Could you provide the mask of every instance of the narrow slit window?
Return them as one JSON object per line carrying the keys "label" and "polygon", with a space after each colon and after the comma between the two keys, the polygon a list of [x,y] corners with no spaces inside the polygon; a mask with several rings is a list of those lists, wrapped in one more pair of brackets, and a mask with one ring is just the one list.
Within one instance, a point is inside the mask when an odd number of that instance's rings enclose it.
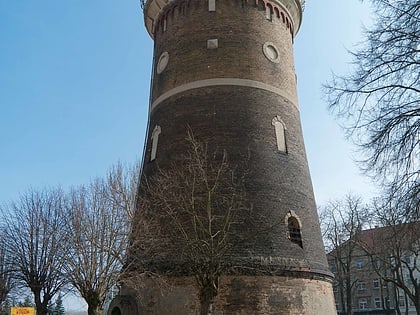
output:
{"label": "narrow slit window", "polygon": [[157,125],[156,125],[152,133],[152,147],[150,161],[152,161],[156,159],[157,149],[158,143],[158,139],[161,132],[161,127]]}

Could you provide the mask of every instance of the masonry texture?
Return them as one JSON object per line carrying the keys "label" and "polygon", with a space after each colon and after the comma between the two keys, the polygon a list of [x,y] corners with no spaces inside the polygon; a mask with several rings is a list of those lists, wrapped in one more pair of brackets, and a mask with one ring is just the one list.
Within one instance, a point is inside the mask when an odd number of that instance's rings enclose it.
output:
{"label": "masonry texture", "polygon": [[[212,315],[228,315],[285,314],[314,315],[337,314],[332,309],[333,298],[331,288],[325,281],[300,279],[274,276],[261,276],[257,277],[243,276],[222,277],[220,285],[220,292],[215,301],[215,310]],[[147,294],[141,302],[136,302],[129,294],[113,301],[110,309],[119,309],[125,314],[135,315],[140,314],[157,314],[161,315],[186,314],[199,314],[199,304],[195,296],[195,282],[193,278],[184,277],[169,279],[171,287],[165,291],[148,284]]]}
{"label": "masonry texture", "polygon": [[[248,158],[249,175],[246,184],[248,202],[254,206],[246,225],[236,227],[236,236],[240,246],[234,248],[231,264],[241,261],[240,273],[222,275],[219,293],[215,301],[215,314],[335,314],[331,283],[331,278],[324,251],[302,134],[296,89],[296,78],[293,59],[293,39],[300,25],[301,4],[299,0],[258,1],[254,0],[214,0],[215,11],[211,10],[213,0],[148,0],[145,5],[145,23],[155,42],[148,134],[144,155],[142,176],[152,176],[157,168],[166,169],[175,161],[181,160],[187,148],[186,135],[188,130],[192,130],[195,137],[209,146],[209,150],[226,150],[230,163],[239,164]],[[140,301],[123,303],[124,297],[113,302],[114,307],[128,314],[197,314],[198,308],[197,289],[193,278],[187,275],[164,276],[173,289],[159,293],[152,281]],[[284,134],[285,151],[279,151],[277,144],[279,140],[272,120],[276,117],[281,123]],[[160,128],[156,156],[152,155],[153,140],[152,132],[156,126]],[[298,222],[296,241],[291,234],[289,217]],[[177,262],[176,252],[166,257],[169,264]],[[258,232],[274,225],[269,234]],[[124,305],[132,305],[130,310],[124,309]],[[254,270],[264,270],[259,274]]]}

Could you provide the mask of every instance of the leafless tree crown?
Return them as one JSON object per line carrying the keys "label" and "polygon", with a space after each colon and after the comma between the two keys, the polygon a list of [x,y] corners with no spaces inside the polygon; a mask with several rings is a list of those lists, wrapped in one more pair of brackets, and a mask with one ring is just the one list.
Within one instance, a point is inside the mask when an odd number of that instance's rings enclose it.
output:
{"label": "leafless tree crown", "polygon": [[366,156],[360,164],[364,170],[380,179],[391,189],[389,193],[405,199],[417,200],[420,192],[420,27],[420,3],[416,0],[371,0],[374,10],[374,25],[365,31],[365,40],[357,51],[353,52],[353,72],[344,76],[334,76],[333,80],[325,86],[326,96],[330,108],[342,121],[347,134],[358,145]]}

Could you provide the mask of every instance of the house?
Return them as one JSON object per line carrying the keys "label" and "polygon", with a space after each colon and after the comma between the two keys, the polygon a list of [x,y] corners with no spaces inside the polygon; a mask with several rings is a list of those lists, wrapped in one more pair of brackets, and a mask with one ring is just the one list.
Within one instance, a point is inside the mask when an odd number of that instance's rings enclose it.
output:
{"label": "house", "polygon": [[335,277],[333,284],[333,290],[336,303],[337,313],[341,315],[348,314],[379,314],[383,315],[396,314],[417,314],[415,301],[418,304],[420,275],[418,270],[420,250],[418,243],[420,239],[420,222],[385,227],[378,227],[366,230],[358,230],[351,238],[344,241],[327,255],[329,266]]}

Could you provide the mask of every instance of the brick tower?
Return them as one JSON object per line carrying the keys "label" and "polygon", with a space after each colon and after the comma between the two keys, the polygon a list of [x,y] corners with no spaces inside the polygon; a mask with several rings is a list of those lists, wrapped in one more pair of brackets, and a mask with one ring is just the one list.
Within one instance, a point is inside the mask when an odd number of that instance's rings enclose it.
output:
{"label": "brick tower", "polygon": [[[335,314],[330,274],[325,255],[303,140],[296,87],[296,77],[293,58],[293,40],[301,25],[303,0],[148,0],[143,2],[146,29],[154,41],[154,54],[148,134],[144,155],[142,176],[153,176],[157,165],[164,168],[171,160],[179,159],[184,151],[187,125],[197,137],[215,148],[226,150],[231,161],[249,155],[249,179],[246,185],[247,198],[253,208],[249,222],[255,223],[237,231],[238,237],[254,232],[271,222],[278,221],[274,233],[257,233],[252,242],[244,242],[235,255],[247,258],[252,271],[258,265],[267,272],[256,273],[243,267],[239,273],[222,275],[220,282],[220,291],[215,300],[215,314]],[[145,293],[144,300],[130,305],[129,290],[112,303],[113,313],[148,314],[197,314],[197,302],[194,283],[188,275],[174,276],[175,288],[163,295],[150,298],[151,293]]]}

